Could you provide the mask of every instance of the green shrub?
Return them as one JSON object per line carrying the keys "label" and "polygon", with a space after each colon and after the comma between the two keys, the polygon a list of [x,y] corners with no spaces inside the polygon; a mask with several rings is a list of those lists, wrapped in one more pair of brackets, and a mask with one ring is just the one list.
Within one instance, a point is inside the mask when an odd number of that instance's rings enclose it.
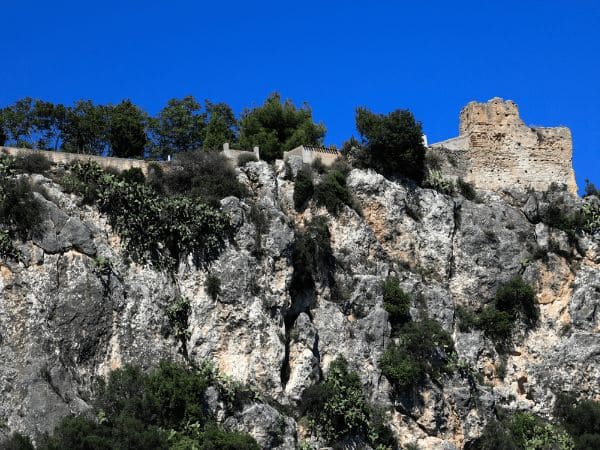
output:
{"label": "green shrub", "polygon": [[189,325],[189,315],[191,311],[190,301],[185,297],[177,297],[167,309],[167,316],[175,337],[182,343],[184,350],[186,347],[187,341],[189,337],[189,333],[188,329]]}
{"label": "green shrub", "polygon": [[567,433],[558,427],[544,421],[540,418],[531,413],[525,412],[516,412],[508,422],[508,427],[520,448],[536,450],[543,450],[551,448],[559,450],[573,450],[573,440]]}
{"label": "green shrub", "polygon": [[436,377],[443,373],[451,370],[449,363],[450,357],[454,352],[454,344],[450,335],[442,329],[438,322],[429,319],[419,322],[409,322],[402,327],[399,332],[399,343],[393,344],[386,349],[379,362],[380,369],[396,389],[400,391],[419,384],[425,379],[426,374]]}
{"label": "green shrub", "polygon": [[594,195],[595,196],[600,197],[600,190],[596,187],[594,183],[590,182],[590,180],[586,178],[585,183],[585,196],[590,196]]}
{"label": "green shrub", "polygon": [[3,176],[0,172],[0,226],[13,237],[17,236],[24,240],[29,238],[36,230],[41,220],[40,206],[38,202],[34,197],[33,192],[27,179],[15,179],[8,176]]}
{"label": "green shrub", "polygon": [[254,154],[244,153],[242,153],[238,158],[237,163],[239,167],[244,167],[247,163],[252,162],[257,162],[258,160]]}
{"label": "green shrub", "polygon": [[478,328],[478,317],[471,311],[467,308],[462,306],[456,306],[455,312],[458,328],[462,332],[469,332],[474,328]]}
{"label": "green shrub", "polygon": [[40,150],[39,152],[30,153],[22,156],[20,156],[15,159],[15,165],[16,169],[22,172],[33,174],[43,174],[51,168],[52,164]]}
{"label": "green shrub", "polygon": [[327,210],[330,214],[337,215],[341,210],[344,205],[353,206],[353,200],[346,183],[346,176],[341,172],[334,170],[330,170],[316,186],[314,190],[314,195],[317,205],[321,206],[325,206]]}
{"label": "green shrub", "polygon": [[0,447],[4,450],[35,450],[35,448],[28,437],[23,435],[19,433],[13,433],[11,436],[1,441],[0,442]]}
{"label": "green shrub", "polygon": [[588,203],[584,203],[581,208],[580,212],[582,217],[582,230],[590,234],[595,234],[600,232],[600,207],[596,204]]}
{"label": "green shrub", "polygon": [[560,201],[550,204],[542,216],[542,221],[552,227],[559,229],[568,233],[572,233],[580,229],[584,226],[584,220],[581,211],[574,210],[576,211],[569,210],[567,206]]}
{"label": "green shrub", "polygon": [[22,256],[20,251],[16,248],[9,234],[8,230],[0,230],[0,258],[10,258],[15,260],[19,260]]}
{"label": "green shrub", "polygon": [[260,450],[260,447],[254,439],[250,435],[243,433],[233,431],[231,432],[225,431],[216,426],[212,426],[207,428],[200,436],[198,450],[238,450],[242,449],[247,450]]}
{"label": "green shrub", "polygon": [[520,319],[524,321],[526,325],[531,327],[536,325],[539,318],[539,310],[536,303],[535,294],[531,286],[524,281],[519,275],[500,285],[496,293],[494,303],[485,307],[477,314],[465,308],[458,307],[456,311],[459,330],[465,332],[473,328],[481,329],[491,339],[495,342],[498,350],[504,350],[511,335],[516,320]]}
{"label": "green shrub", "polygon": [[237,180],[237,174],[227,159],[221,153],[210,151],[195,151],[187,153],[181,153],[171,162],[171,169],[163,174],[163,183],[166,190],[170,195],[177,195],[181,194],[193,196],[203,201],[216,205],[223,198],[228,196],[245,197],[248,193],[246,188]]}
{"label": "green shrub", "polygon": [[298,292],[308,288],[314,287],[315,282],[333,283],[333,270],[335,266],[335,259],[330,244],[330,234],[328,228],[328,220],[324,217],[320,216],[312,219],[296,236],[292,259],[294,270],[291,287],[292,291]]}
{"label": "green shrub", "polygon": [[393,331],[397,331],[401,325],[410,320],[410,307],[411,303],[410,298],[402,289],[399,284],[399,280],[394,277],[388,277],[383,284],[383,305],[389,316],[389,320]]}
{"label": "green shrub", "polygon": [[515,276],[510,280],[499,287],[496,293],[495,300],[495,305],[498,310],[508,313],[513,319],[520,318],[524,320],[528,325],[532,326],[536,324],[539,318],[539,310],[536,303],[535,293],[532,287],[519,276]]}
{"label": "green shrub", "polygon": [[132,167],[132,168],[125,170],[121,172],[120,176],[125,182],[133,184],[143,184],[146,182],[146,178],[142,170],[136,167]]}
{"label": "green shrub", "polygon": [[295,209],[299,211],[303,210],[309,200],[313,195],[314,191],[314,187],[312,175],[311,171],[305,168],[301,168],[298,172],[295,180],[293,197]]}
{"label": "green shrub", "polygon": [[492,420],[487,423],[482,434],[469,448],[473,450],[521,450],[518,446],[514,438],[506,428],[499,421]]}
{"label": "green shrub", "polygon": [[206,290],[209,296],[215,301],[221,293],[221,282],[219,278],[215,275],[211,273],[207,275],[206,282]]}
{"label": "green shrub", "polygon": [[476,192],[472,184],[465,181],[460,177],[457,181],[456,185],[461,194],[468,200],[473,201],[477,201],[478,197]]}
{"label": "green shrub", "polygon": [[439,170],[430,169],[426,177],[423,182],[423,186],[429,188],[433,189],[443,194],[449,195],[453,194],[455,189],[454,184],[451,180],[444,178]]}
{"label": "green shrub", "polygon": [[323,163],[321,159],[321,158],[316,157],[313,161],[311,165],[312,170],[319,174],[323,174],[327,172],[327,168]]}
{"label": "green shrub", "polygon": [[325,377],[321,382],[306,389],[304,393],[299,407],[300,413],[308,418],[309,426],[312,432],[322,437],[329,443],[333,444],[348,436],[360,436],[367,440],[374,446],[380,445],[385,446],[394,442],[392,433],[383,423],[381,412],[373,410],[366,401],[360,380],[357,373],[349,370],[346,360],[339,355],[331,364]]}
{"label": "green shrub", "polygon": [[529,412],[516,412],[515,415],[503,417],[501,421],[492,421],[487,424],[480,438],[475,441],[470,447],[474,450],[544,450],[548,449],[565,450],[572,450],[574,446],[573,439],[560,427],[547,422]]}
{"label": "green shrub", "polygon": [[596,444],[600,442],[600,401],[584,400],[578,403],[573,395],[567,394],[559,394],[556,401],[554,414],[562,423],[575,440],[575,450],[590,450],[598,448]]}
{"label": "green shrub", "polygon": [[484,331],[485,334],[499,345],[501,345],[509,339],[513,328],[513,319],[509,313],[499,310],[493,306],[486,306],[477,317],[476,323],[478,328]]}
{"label": "green shrub", "polygon": [[255,257],[259,258],[263,256],[262,239],[263,234],[268,234],[270,229],[270,221],[268,216],[264,209],[260,207],[260,205],[253,201],[248,216],[248,220],[254,224],[255,230],[255,246],[252,253]]}

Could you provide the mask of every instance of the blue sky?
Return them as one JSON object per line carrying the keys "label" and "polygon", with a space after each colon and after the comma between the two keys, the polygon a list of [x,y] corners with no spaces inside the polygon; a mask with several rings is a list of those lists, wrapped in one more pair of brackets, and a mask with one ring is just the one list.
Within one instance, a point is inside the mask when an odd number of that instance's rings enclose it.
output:
{"label": "blue sky", "polygon": [[325,142],[339,144],[354,133],[354,109],[361,104],[381,113],[408,107],[422,123],[431,143],[457,135],[459,109],[471,100],[484,101],[496,96],[516,100],[527,124],[570,126],[574,137],[574,164],[579,185],[586,177],[600,184],[600,4],[597,0],[457,1],[305,1],[301,2],[249,1],[210,2],[177,0],[163,1],[2,1],[1,7],[4,27],[0,44],[0,105],[5,105],[25,96],[66,103],[83,97],[102,103],[128,98],[154,114],[171,98],[187,95],[229,103],[236,111],[261,103],[270,92],[277,91],[299,103],[307,100],[317,121],[323,121],[329,130]]}

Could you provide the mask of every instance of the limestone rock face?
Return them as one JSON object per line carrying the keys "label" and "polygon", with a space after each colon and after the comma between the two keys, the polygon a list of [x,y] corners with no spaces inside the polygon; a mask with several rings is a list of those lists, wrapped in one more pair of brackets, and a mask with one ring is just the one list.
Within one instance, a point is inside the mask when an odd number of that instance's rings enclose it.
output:
{"label": "limestone rock face", "polygon": [[[216,390],[208,390],[207,401],[226,427],[251,433],[263,448],[292,449],[305,442],[317,449],[319,444],[290,412],[299,405],[304,391],[322,378],[335,358],[341,354],[358,373],[368,400],[388,410],[390,426],[401,444],[416,443],[422,448],[460,449],[478,437],[498,405],[509,410],[529,410],[550,418],[556,393],[574,389],[587,399],[600,397],[600,361],[598,304],[600,300],[600,254],[598,237],[582,235],[569,236],[545,223],[550,204],[560,200],[566,209],[578,207],[582,202],[567,192],[495,194],[483,195],[480,203],[388,180],[372,171],[352,170],[347,182],[361,212],[345,207],[336,218],[312,204],[303,212],[293,210],[293,182],[282,165],[276,171],[264,162],[252,162],[239,169],[239,178],[251,192],[247,199],[227,198],[220,201],[236,230],[218,259],[208,267],[197,267],[186,260],[171,274],[125,261],[119,239],[102,215],[42,176],[31,180],[44,186],[42,233],[32,241],[21,243],[23,262],[0,261],[0,420],[0,438],[13,430],[33,435],[51,430],[65,415],[83,413],[91,408],[94,381],[129,362],[148,370],[164,358],[199,363],[209,360],[227,376],[253,386],[266,401],[256,401],[229,415],[223,413]],[[412,319],[434,318],[453,336],[458,357],[454,373],[425,383],[422,389],[397,395],[379,369],[379,359],[392,340],[388,315],[383,306],[382,282],[389,276],[398,277],[401,287],[410,294]],[[519,273],[536,289],[541,318],[534,330],[517,323],[502,380],[500,376],[501,358],[481,330],[462,332],[458,326],[457,306],[479,310],[492,301],[498,285]],[[331,279],[299,293],[292,290],[294,241],[309,219],[319,215],[327,216],[334,263]],[[500,104],[490,110],[470,108],[465,134],[496,118],[509,135],[521,128],[513,106]],[[177,338],[167,316],[167,309],[180,297],[188,299],[191,307],[186,342]],[[206,290],[209,277],[219,278],[221,289],[213,299]]]}
{"label": "limestone rock face", "polygon": [[495,98],[486,103],[471,102],[460,113],[459,137],[431,145],[432,152],[442,155],[446,160],[441,171],[450,177],[460,177],[481,189],[499,191],[506,189],[516,188],[544,191],[553,183],[565,184],[569,192],[576,194],[577,190],[572,164],[572,140],[570,130],[565,127],[548,128],[544,127],[529,127],[521,120],[517,106],[514,102]]}

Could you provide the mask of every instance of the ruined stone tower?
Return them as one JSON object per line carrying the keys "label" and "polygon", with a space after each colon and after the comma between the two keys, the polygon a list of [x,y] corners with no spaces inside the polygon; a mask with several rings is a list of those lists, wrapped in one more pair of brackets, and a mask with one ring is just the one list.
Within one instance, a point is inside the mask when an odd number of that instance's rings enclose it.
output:
{"label": "ruined stone tower", "polygon": [[444,155],[448,163],[442,166],[443,175],[455,178],[460,177],[481,189],[496,191],[512,188],[533,189],[539,191],[547,190],[551,183],[565,184],[570,193],[576,194],[577,190],[572,163],[572,140],[570,130],[565,127],[528,127],[520,118],[517,105],[512,101],[505,101],[499,98],[495,98],[485,103],[470,102],[460,113],[459,137],[431,145],[430,150]]}

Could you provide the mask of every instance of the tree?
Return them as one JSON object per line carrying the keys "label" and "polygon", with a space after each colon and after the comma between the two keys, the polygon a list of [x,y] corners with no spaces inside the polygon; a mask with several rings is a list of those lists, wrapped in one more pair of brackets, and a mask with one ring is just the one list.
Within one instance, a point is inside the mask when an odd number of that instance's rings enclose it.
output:
{"label": "tree", "polygon": [[205,106],[208,117],[203,144],[205,149],[221,149],[223,144],[227,142],[234,142],[236,134],[237,121],[231,108],[226,103],[220,103],[214,104],[206,99]]}
{"label": "tree", "polygon": [[7,140],[12,141],[17,147],[32,147],[32,134],[34,126],[34,116],[33,112],[34,108],[34,99],[27,97],[17,101],[12,105],[4,109],[4,125],[7,132]]}
{"label": "tree", "polygon": [[64,122],[60,125],[62,137],[62,146],[63,150],[74,153],[91,154],[103,154],[106,148],[107,143],[108,121],[107,111],[106,107],[94,105],[91,100],[78,100],[73,106],[66,109]]}
{"label": "tree", "polygon": [[35,100],[33,111],[33,124],[35,128],[35,134],[37,138],[37,147],[43,149],[50,149],[57,150],[61,137],[61,129],[63,129],[66,118],[67,110],[62,104],[53,105],[53,103],[40,100]]}
{"label": "tree", "polygon": [[371,167],[385,175],[399,175],[411,178],[420,182],[424,176],[425,150],[422,138],[422,126],[415,119],[410,111],[399,109],[392,112],[387,115],[374,113],[363,107],[356,110],[356,126],[362,138],[362,144],[363,160],[367,166]]}
{"label": "tree", "polygon": [[8,132],[6,120],[6,109],[4,108],[0,110],[0,146],[4,146],[8,140],[9,136],[8,137]]}
{"label": "tree", "polygon": [[122,157],[143,157],[148,140],[146,134],[147,115],[129,100],[125,100],[117,105],[109,109],[110,124],[109,129],[108,138],[111,150],[113,156]]}
{"label": "tree", "polygon": [[291,100],[282,101],[279,93],[273,93],[267,97],[263,105],[244,112],[240,122],[240,136],[239,143],[242,148],[249,149],[255,146],[260,146],[261,158],[270,161],[281,158],[284,152],[292,149],[300,145],[320,145],[325,134],[326,130],[323,124],[317,124],[313,122],[311,109],[306,103],[300,108],[296,108]]}
{"label": "tree", "polygon": [[200,112],[202,106],[191,96],[187,96],[181,99],[170,99],[167,104],[151,122],[150,126],[154,150],[155,153],[165,158],[169,155],[181,152],[188,152],[202,148],[205,131],[205,126],[206,114]]}

